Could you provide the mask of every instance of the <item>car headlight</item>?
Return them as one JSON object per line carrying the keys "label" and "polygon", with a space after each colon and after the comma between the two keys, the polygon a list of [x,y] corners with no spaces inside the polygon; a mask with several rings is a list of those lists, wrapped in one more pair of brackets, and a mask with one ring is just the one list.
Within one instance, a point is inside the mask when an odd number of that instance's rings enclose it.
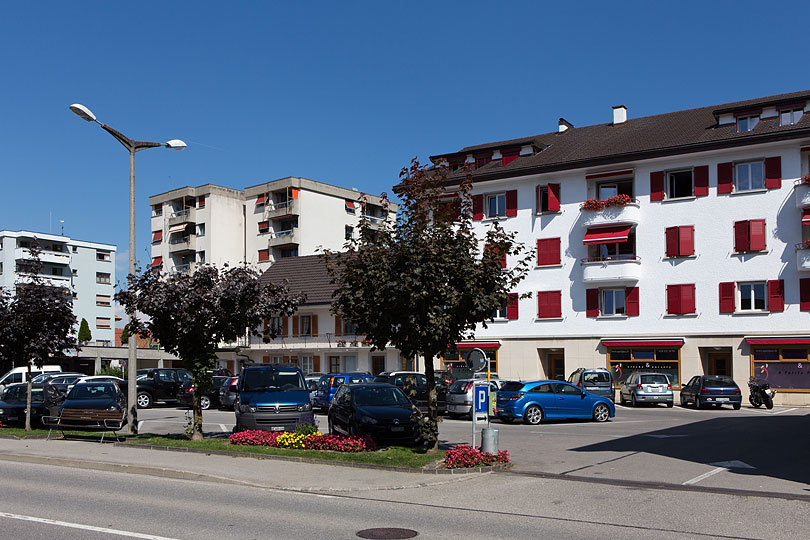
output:
{"label": "car headlight", "polygon": [[367,416],[362,416],[360,419],[360,423],[377,424],[378,420],[374,418]]}
{"label": "car headlight", "polygon": [[256,407],[247,405],[240,405],[239,408],[241,413],[255,413],[256,411]]}
{"label": "car headlight", "polygon": [[0,415],[5,414],[5,410],[4,409],[0,409]]}
{"label": "car headlight", "polygon": [[310,403],[305,403],[307,404],[299,405],[298,407],[298,411],[310,411],[312,407]]}

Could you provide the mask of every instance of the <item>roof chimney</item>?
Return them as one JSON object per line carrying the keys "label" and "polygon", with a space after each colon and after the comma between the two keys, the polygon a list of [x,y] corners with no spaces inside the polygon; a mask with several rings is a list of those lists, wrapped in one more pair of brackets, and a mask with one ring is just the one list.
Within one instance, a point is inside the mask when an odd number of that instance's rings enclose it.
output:
{"label": "roof chimney", "polygon": [[574,126],[563,118],[559,118],[558,125],[558,132],[561,133],[565,132],[568,128],[573,128]]}
{"label": "roof chimney", "polygon": [[613,106],[613,118],[614,116],[613,123],[614,125],[619,124],[626,122],[627,118],[627,107],[624,105]]}

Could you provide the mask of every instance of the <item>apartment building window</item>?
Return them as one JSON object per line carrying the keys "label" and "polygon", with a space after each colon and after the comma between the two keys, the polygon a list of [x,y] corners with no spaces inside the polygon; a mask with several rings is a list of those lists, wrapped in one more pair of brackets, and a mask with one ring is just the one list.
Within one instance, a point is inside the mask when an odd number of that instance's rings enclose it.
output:
{"label": "apartment building window", "polygon": [[206,199],[205,195],[202,195],[198,197],[197,205],[199,209],[205,208],[206,204]]}
{"label": "apartment building window", "polygon": [[640,311],[639,306],[639,287],[627,287],[625,288],[599,288],[586,289],[586,317],[593,317],[638,316]]}
{"label": "apartment building window", "polygon": [[206,228],[204,223],[201,223],[196,225],[196,235],[199,236],[205,236],[206,232]]}
{"label": "apartment building window", "polygon": [[612,226],[589,229],[584,238],[584,244],[588,245],[588,258],[585,262],[601,262],[619,260],[633,260],[637,258],[636,254],[635,231],[629,226]]}
{"label": "apartment building window", "polygon": [[111,274],[109,273],[97,272],[96,275],[96,282],[100,284],[110,284],[111,282]]}
{"label": "apartment building window", "polygon": [[96,298],[96,305],[102,307],[107,307],[111,306],[111,296],[109,295],[97,295]]}
{"label": "apartment building window", "polygon": [[764,219],[757,219],[755,220],[739,221],[734,223],[734,252],[739,253],[762,251],[766,250],[766,223]]}
{"label": "apartment building window", "polygon": [[753,282],[751,283],[739,283],[737,288],[739,292],[739,311],[765,311],[767,308],[767,298],[766,294],[767,286],[766,282]]}
{"label": "apartment building window", "polygon": [[626,195],[631,198],[634,198],[633,185],[633,179],[626,179],[628,180],[602,182],[596,183],[596,195],[599,200],[605,200],[612,196],[619,195]]}
{"label": "apartment building window", "polygon": [[780,120],[780,126],[794,125],[799,122],[802,117],[803,113],[803,108],[795,108],[797,109],[781,110],[779,118]]}
{"label": "apartment building window", "polygon": [[345,226],[345,231],[344,236],[345,240],[350,240],[354,238],[354,228],[351,226],[346,225],[348,226]]}
{"label": "apartment building window", "polygon": [[759,115],[753,115],[749,116],[742,116],[737,118],[736,124],[738,133],[747,132],[752,130],[758,125],[759,121]]}
{"label": "apartment building window", "polygon": [[342,335],[357,335],[357,330],[356,325],[351,321],[342,318],[341,325]]}
{"label": "apartment building window", "polygon": [[56,276],[64,276],[64,269],[60,267],[53,267],[51,270],[51,275]]}
{"label": "apartment building window", "polygon": [[686,257],[694,255],[694,225],[688,225],[686,226],[679,226],[669,227],[665,229],[665,249],[666,257],[672,258],[679,257]]}
{"label": "apartment building window", "polygon": [[537,266],[553,266],[561,264],[561,239],[558,238],[537,239]]}
{"label": "apartment building window", "polygon": [[278,336],[284,336],[284,317],[277,316],[275,317],[271,317],[267,322],[267,327],[268,331],[273,332]]}
{"label": "apartment building window", "polygon": [[556,184],[538,185],[536,189],[536,213],[551,212],[560,212],[560,184]]}
{"label": "apartment building window", "polygon": [[667,301],[667,314],[672,315],[695,314],[695,284],[678,284],[676,285],[667,285],[666,289]]}
{"label": "apartment building window", "polygon": [[257,196],[257,198],[255,204],[257,207],[260,206],[264,206],[266,203],[268,198],[267,193],[262,193]]}
{"label": "apartment building window", "polygon": [[292,247],[290,248],[281,248],[280,251],[280,258],[298,257],[298,252],[297,247]]}
{"label": "apartment building window", "polygon": [[764,166],[763,161],[750,161],[752,162],[738,163],[735,166],[735,191],[746,191],[764,189],[765,185]]}
{"label": "apartment building window", "polygon": [[205,251],[199,251],[197,252],[196,253],[196,262],[201,264],[206,262],[205,257]]}
{"label": "apartment building window", "polygon": [[3,264],[4,263],[0,262],[0,275],[4,274],[3,273]]}
{"label": "apartment building window", "polygon": [[78,296],[76,292],[73,292],[72,295],[72,297],[74,300],[78,298]]}
{"label": "apartment building window", "polygon": [[537,294],[538,315],[536,316],[540,319],[555,318],[562,318],[561,307],[561,291],[539,291]]}
{"label": "apartment building window", "polygon": [[153,244],[161,242],[163,237],[163,231],[161,230],[156,230],[158,231],[153,231],[152,242]]}
{"label": "apartment building window", "polygon": [[258,251],[258,262],[266,262],[270,260],[270,250],[268,249],[261,249],[259,250]]}
{"label": "apartment building window", "polygon": [[694,186],[692,170],[687,168],[687,170],[671,171],[667,173],[666,192],[667,199],[684,198],[694,196]]}
{"label": "apartment building window", "polygon": [[719,284],[720,313],[747,313],[780,312],[784,311],[784,280],[771,280],[769,281],[741,282],[724,282]]}
{"label": "apartment building window", "polygon": [[97,261],[106,262],[110,262],[111,260],[111,256],[110,252],[102,251],[97,251],[96,254],[96,259]]}
{"label": "apartment building window", "polygon": [[269,221],[260,221],[258,224],[258,230],[259,234],[268,233],[270,228],[270,224]]}
{"label": "apartment building window", "polygon": [[600,310],[601,314],[603,317],[626,315],[625,302],[625,288],[619,289],[604,289],[600,290],[601,298]]}
{"label": "apartment building window", "polygon": [[0,251],[4,250],[3,249],[3,239],[0,239]]}
{"label": "apartment building window", "polygon": [[299,319],[300,328],[299,333],[300,336],[313,336],[312,315],[301,315]]}
{"label": "apartment building window", "polygon": [[300,366],[304,374],[308,374],[313,372],[313,355],[300,355]]}
{"label": "apartment building window", "polygon": [[101,317],[97,317],[96,320],[96,328],[103,329],[107,329],[111,328],[110,323],[110,318]]}
{"label": "apartment building window", "polygon": [[153,205],[153,210],[152,215],[155,217],[162,216],[163,212],[162,204],[157,204]]}
{"label": "apartment building window", "polygon": [[354,201],[346,199],[344,202],[345,211],[346,213],[351,215],[355,215],[355,210],[356,206]]}
{"label": "apartment building window", "polygon": [[506,217],[506,193],[501,193],[499,194],[487,195],[486,200],[486,216],[490,218],[497,217]]}
{"label": "apartment building window", "polygon": [[70,246],[72,247],[72,251],[73,253],[77,253],[78,251],[78,246]]}

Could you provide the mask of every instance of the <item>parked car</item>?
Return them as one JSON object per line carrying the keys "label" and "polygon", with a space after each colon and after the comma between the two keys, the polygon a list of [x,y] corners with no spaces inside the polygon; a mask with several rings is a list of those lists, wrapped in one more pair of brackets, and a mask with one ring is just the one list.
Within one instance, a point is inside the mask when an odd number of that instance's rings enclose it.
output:
{"label": "parked car", "polygon": [[621,386],[619,390],[619,399],[621,404],[624,405],[629,401],[634,407],[642,403],[665,403],[668,407],[672,407],[674,403],[674,396],[669,378],[666,374],[651,372],[633,372],[625,381]]}
{"label": "parked car", "polygon": [[[6,387],[0,395],[0,424],[5,425],[24,425],[26,417],[27,395],[27,383],[18,383]],[[46,384],[32,384],[31,405],[31,426],[38,426],[42,424],[42,417],[55,413],[59,404],[64,399],[64,395],[54,388]]]}
{"label": "parked car", "polygon": [[69,390],[69,387],[79,379],[86,375],[79,373],[60,373],[57,372],[53,373],[45,373],[37,377],[36,380],[32,380],[33,383],[39,382],[44,384],[46,383],[59,390],[62,394],[66,394]]}
{"label": "parked car", "polygon": [[[473,400],[474,379],[461,379],[454,382],[449,388],[446,395],[446,408],[448,416],[471,416]],[[490,392],[497,392],[503,383],[498,379],[493,379],[489,382]]]}
{"label": "parked car", "polygon": [[[115,382],[83,382],[75,385],[68,394],[66,398],[59,407],[59,414],[65,409],[86,409],[126,411],[126,395]],[[124,423],[126,423],[126,412],[124,418]]]}
{"label": "parked car", "polygon": [[137,386],[137,396],[136,401],[138,408],[149,408],[156,402],[176,402],[178,393],[185,382],[190,381],[192,377],[188,370],[179,368],[156,368],[148,370],[136,378]]}
{"label": "parked car", "polygon": [[418,409],[399,388],[391,384],[369,383],[349,383],[341,386],[337,391],[328,412],[329,433],[357,436],[370,436],[376,443],[393,442],[413,444],[416,431],[415,427],[420,413]]}
{"label": "parked car", "polygon": [[327,411],[333,397],[340,386],[346,383],[359,383],[366,382],[374,377],[367,372],[352,372],[347,373],[323,375],[319,378],[317,391],[312,394],[312,402],[314,407],[319,407],[323,412]]}
{"label": "parked car", "polygon": [[517,419],[523,420],[526,424],[536,425],[545,419],[590,418],[598,422],[603,422],[615,416],[615,407],[612,401],[606,398],[592,394],[566,382],[543,380],[527,382],[508,382],[498,391],[495,410],[497,418],[506,423],[510,423]]}
{"label": "parked car", "polygon": [[740,410],[742,401],[742,396],[740,388],[732,378],[727,376],[707,375],[693,376],[687,384],[683,386],[680,392],[680,403],[682,407],[692,402],[697,410],[706,405],[714,405],[718,407],[725,405],[732,405],[735,410]]}
{"label": "parked car", "polygon": [[[423,413],[427,413],[427,382],[425,374],[419,372],[407,371],[394,371],[390,372],[382,372],[372,379],[372,382],[377,382],[393,384],[401,389],[417,406]],[[442,414],[446,413],[447,405],[447,386],[437,379],[436,381],[437,401],[437,410],[438,414]]]}
{"label": "parked car", "polygon": [[238,396],[235,407],[236,419],[235,432],[247,429],[256,429],[270,431],[292,430],[297,423],[314,421],[310,399],[301,370],[296,365],[274,364],[247,364],[242,369],[239,376]]}
{"label": "parked car", "polygon": [[111,382],[116,384],[122,392],[126,393],[127,385],[127,381],[121,378],[109,375],[96,375],[92,376],[82,376],[72,383],[68,384],[67,389],[68,393],[77,383],[88,382]]}
{"label": "parked car", "polygon": [[31,382],[35,384],[40,383],[44,383],[48,382],[57,377],[64,376],[76,376],[81,377],[86,376],[86,374],[77,372],[43,372],[45,373],[40,373],[31,379]]}
{"label": "parked car", "polygon": [[219,404],[220,409],[234,410],[233,409],[238,393],[238,377],[228,377],[219,388]]}
{"label": "parked car", "polygon": [[[206,410],[213,406],[220,406],[220,390],[223,384],[230,377],[224,376],[212,376],[212,384],[210,388],[202,393],[200,399],[201,409]],[[183,384],[183,386],[178,394],[177,399],[179,405],[192,408],[194,389],[190,380]]]}
{"label": "parked car", "polygon": [[604,397],[615,402],[615,395],[612,376],[608,370],[603,368],[578,368],[568,377],[567,382],[572,384],[591,393]]}
{"label": "parked car", "polygon": [[[0,377],[0,392],[7,386],[11,384],[28,382],[28,367],[23,366],[13,368]],[[45,365],[40,368],[32,365],[31,377],[32,379],[43,373],[52,372],[61,372],[62,370],[61,366],[57,365]]]}

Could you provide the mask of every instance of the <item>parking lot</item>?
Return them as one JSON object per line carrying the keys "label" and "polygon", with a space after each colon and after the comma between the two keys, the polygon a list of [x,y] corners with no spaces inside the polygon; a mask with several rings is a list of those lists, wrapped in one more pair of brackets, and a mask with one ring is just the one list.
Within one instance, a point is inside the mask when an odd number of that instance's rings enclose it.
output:
{"label": "parking lot", "polygon": [[[806,408],[776,407],[772,410],[756,409],[744,404],[740,411],[729,408],[696,410],[692,408],[652,406],[634,408],[617,405],[616,417],[605,423],[582,421],[553,421],[534,426],[519,424],[507,425],[493,420],[490,427],[498,429],[500,448],[508,450],[513,461],[515,472],[527,474],[554,474],[622,482],[626,480],[719,488],[750,489],[808,495],[810,491],[810,411]],[[159,404],[156,408],[139,410],[140,432],[161,433],[178,433],[184,430],[186,410]],[[470,443],[471,426],[469,421],[445,418],[440,424],[440,445]],[[204,431],[210,435],[230,433],[234,425],[234,413],[212,409],[204,412]],[[316,419],[322,432],[326,430],[326,415],[317,414]]]}

